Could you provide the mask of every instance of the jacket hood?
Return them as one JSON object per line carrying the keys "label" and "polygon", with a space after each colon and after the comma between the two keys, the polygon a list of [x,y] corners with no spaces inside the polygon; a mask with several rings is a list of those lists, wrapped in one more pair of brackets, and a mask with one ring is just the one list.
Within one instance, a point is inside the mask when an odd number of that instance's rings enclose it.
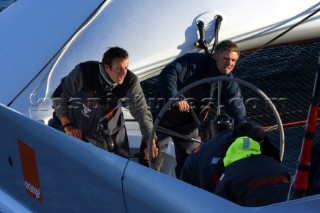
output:
{"label": "jacket hood", "polygon": [[234,162],[251,156],[252,155],[256,155],[261,154],[260,148],[260,144],[252,139],[248,137],[239,137],[231,144],[227,151],[226,155],[223,160],[224,166],[226,167]]}

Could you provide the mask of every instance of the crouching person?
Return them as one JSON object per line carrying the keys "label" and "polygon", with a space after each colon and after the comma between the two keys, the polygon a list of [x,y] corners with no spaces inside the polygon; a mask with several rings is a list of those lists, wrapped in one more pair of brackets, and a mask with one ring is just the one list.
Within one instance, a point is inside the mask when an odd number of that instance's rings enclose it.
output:
{"label": "crouching person", "polygon": [[230,145],[223,160],[223,162],[225,169],[215,189],[214,193],[233,202],[243,206],[261,206],[286,201],[290,185],[290,174],[284,169],[280,163],[273,158],[262,154],[261,151],[262,143],[265,137],[265,133],[259,125],[251,122],[247,122],[239,125],[235,130],[237,137],[235,141]]}
{"label": "crouching person", "polygon": [[225,147],[233,141],[234,121],[226,114],[221,114],[214,118],[211,125],[211,130],[213,137],[207,141],[191,152],[191,153],[187,158],[184,164],[181,174],[180,179],[183,181],[211,192],[213,193],[215,186],[219,179],[223,171],[223,165],[221,168],[219,161],[225,154],[226,149]]}

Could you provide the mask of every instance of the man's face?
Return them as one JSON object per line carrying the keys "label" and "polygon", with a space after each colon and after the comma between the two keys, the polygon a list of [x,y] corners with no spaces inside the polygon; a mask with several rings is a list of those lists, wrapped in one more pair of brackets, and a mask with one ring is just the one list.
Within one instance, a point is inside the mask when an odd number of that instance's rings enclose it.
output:
{"label": "man's face", "polygon": [[233,70],[235,66],[239,56],[237,52],[234,52],[226,50],[219,54],[215,54],[214,57],[214,58],[216,61],[219,72],[223,74],[230,74]]}
{"label": "man's face", "polygon": [[122,84],[127,73],[128,67],[128,59],[124,59],[116,58],[112,60],[112,67],[109,67],[109,66],[105,64],[104,67],[105,70],[108,75],[111,79],[113,81],[118,84]]}

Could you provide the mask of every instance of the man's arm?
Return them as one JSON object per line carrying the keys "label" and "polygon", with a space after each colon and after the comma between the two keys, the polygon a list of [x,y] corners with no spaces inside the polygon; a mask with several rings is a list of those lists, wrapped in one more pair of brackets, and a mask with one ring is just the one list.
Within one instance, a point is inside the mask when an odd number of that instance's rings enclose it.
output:
{"label": "man's arm", "polygon": [[[126,103],[128,104],[131,115],[133,116],[138,123],[144,140],[146,141],[147,147],[149,146],[148,142],[153,126],[153,122],[152,115],[150,111],[146,102],[144,94],[138,79],[136,79],[136,80],[132,86],[128,91],[126,97]],[[156,146],[156,138],[154,138],[152,142],[152,157],[157,157],[158,155],[158,149]],[[145,158],[149,157],[148,156],[146,148],[145,153]]]}
{"label": "man's arm", "polygon": [[56,115],[60,118],[61,117],[68,117],[69,109],[69,104],[70,98],[78,92],[80,91],[83,86],[83,78],[80,71],[80,67],[78,64],[67,76],[62,79],[60,84],[56,89],[52,95],[53,107],[55,110]]}
{"label": "man's arm", "polygon": [[191,79],[195,73],[199,71],[198,68],[197,64],[202,64],[203,57],[202,54],[192,54],[188,53],[190,54],[186,54],[183,56],[178,58],[166,66],[161,72],[158,77],[159,85],[159,89],[163,98],[167,99],[171,98],[178,93],[178,91],[190,77]]}
{"label": "man's arm", "polygon": [[81,139],[82,139],[83,135],[82,136],[82,131],[80,129],[74,128],[73,124],[68,117],[65,116],[60,118],[60,121],[62,125],[62,127],[66,134],[67,134],[76,138]]}
{"label": "man's arm", "polygon": [[70,73],[70,74],[62,79],[60,85],[57,87],[52,96],[53,106],[56,115],[59,119],[61,123],[63,130],[68,134],[72,136],[77,138],[82,139],[82,134],[81,130],[74,128],[74,127],[69,117],[69,102],[71,97],[81,89],[83,83],[83,79],[82,79],[79,71],[80,69],[78,64]]}
{"label": "man's arm", "polygon": [[[178,58],[165,67],[160,74],[158,78],[159,84],[158,83],[161,98],[164,98],[166,103],[167,102],[177,94],[179,90],[191,83],[201,79],[201,73],[205,72],[207,67],[206,66],[208,60],[208,56],[200,53],[188,53],[183,56]],[[172,105],[178,107],[180,111],[187,112],[189,111],[189,105],[187,101],[182,100],[178,100]]]}

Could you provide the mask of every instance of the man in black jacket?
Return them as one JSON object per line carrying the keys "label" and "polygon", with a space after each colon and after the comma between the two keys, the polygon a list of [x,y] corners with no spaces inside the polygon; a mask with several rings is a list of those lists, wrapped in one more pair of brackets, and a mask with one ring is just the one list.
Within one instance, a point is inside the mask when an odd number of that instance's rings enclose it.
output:
{"label": "man in black jacket", "polygon": [[249,122],[237,126],[235,130],[237,137],[227,150],[225,157],[223,158],[224,172],[221,177],[215,188],[214,193],[233,202],[243,206],[261,206],[286,201],[290,185],[290,176],[286,169],[277,161],[273,158],[262,154],[261,145],[265,138],[265,134],[261,127],[254,123]]}
{"label": "man in black jacket", "polygon": [[[214,127],[215,131],[214,137],[210,139],[197,148],[189,155],[184,164],[181,174],[180,178],[181,180],[190,184],[196,186],[213,193],[218,182],[221,176],[224,171],[224,167],[222,159],[225,157],[227,150],[234,140],[238,137],[237,134],[244,134],[243,131],[238,133],[233,128],[233,120],[229,116],[225,114],[221,114],[216,117],[212,122],[212,126]],[[280,163],[280,158],[279,151],[269,140],[269,138],[265,135],[262,145],[262,154],[272,157]],[[244,125],[250,127],[251,123],[243,123],[239,126]],[[250,130],[246,130],[247,133]]]}
{"label": "man in black jacket", "polygon": [[[88,61],[77,65],[61,82],[52,95],[54,112],[53,118],[49,121],[49,125],[61,130],[67,134],[80,139],[87,140],[104,149],[112,151],[121,156],[128,158],[130,155],[128,139],[122,111],[122,99],[124,99],[129,107],[130,112],[139,124],[144,141],[148,141],[153,125],[152,115],[149,110],[141,87],[138,79],[136,75],[128,69],[129,57],[127,51],[119,47],[111,47],[104,54],[101,63],[96,61]],[[154,140],[152,143],[153,157],[156,157],[158,153]],[[146,156],[148,150],[144,150]]]}
{"label": "man in black jacket", "polygon": [[225,114],[221,114],[216,117],[212,122],[212,126],[214,130],[214,137],[210,139],[195,149],[191,153],[187,158],[183,166],[180,178],[183,181],[211,192],[213,193],[216,184],[219,180],[224,168],[221,164],[221,160],[225,155],[226,147],[231,144],[234,139],[234,126],[232,118]]}
{"label": "man in black jacket", "polygon": [[[151,110],[153,115],[155,119],[165,103],[175,96],[179,90],[192,83],[205,78],[222,76],[233,77],[232,72],[240,55],[240,51],[237,45],[230,40],[226,40],[219,43],[215,49],[214,57],[201,53],[189,53],[177,59],[165,67],[159,75],[159,86],[154,101],[151,106]],[[203,101],[211,98],[214,90],[211,84],[204,84],[192,89],[177,100],[172,105],[173,109],[167,111],[161,120],[160,125],[161,126],[189,137],[195,138],[199,138],[199,134],[194,120],[190,112],[191,106],[197,116],[202,116],[204,105]],[[236,125],[246,121],[246,111],[240,89],[237,83],[232,81],[222,83],[221,101],[225,108],[227,114],[234,119]],[[176,163],[177,161],[176,172],[176,176],[179,178],[181,170],[185,160],[190,153],[199,144],[194,144],[177,137],[172,137],[175,147]],[[158,134],[159,138],[158,145],[160,151],[164,152],[168,144],[168,136],[164,134]],[[188,99],[191,99],[194,105],[192,106],[189,105]],[[146,164],[141,158],[139,163]],[[144,149],[143,143],[140,150]]]}

